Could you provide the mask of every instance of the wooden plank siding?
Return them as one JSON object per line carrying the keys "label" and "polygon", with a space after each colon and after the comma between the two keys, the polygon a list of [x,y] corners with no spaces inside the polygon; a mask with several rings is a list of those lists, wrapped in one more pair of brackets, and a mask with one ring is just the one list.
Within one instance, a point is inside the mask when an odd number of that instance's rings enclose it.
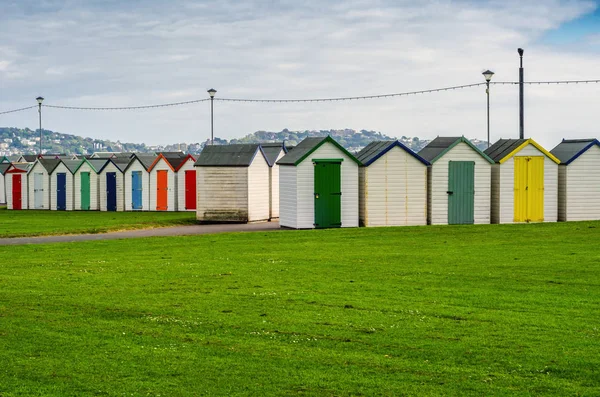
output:
{"label": "wooden plank siding", "polygon": [[427,224],[427,166],[401,148],[396,146],[367,167],[360,167],[359,174],[359,189],[360,201],[359,214],[361,226],[392,226],[423,225]]}
{"label": "wooden plank siding", "polygon": [[248,168],[248,222],[264,221],[269,219],[270,209],[270,189],[269,181],[270,167],[261,152],[258,152]]}
{"label": "wooden plank siding", "polygon": [[196,216],[197,220],[206,222],[213,221],[236,221],[245,222],[248,218],[248,167],[195,167],[197,172],[197,197],[198,195]]}
{"label": "wooden plank siding", "polygon": [[483,157],[464,142],[460,142],[433,164],[428,174],[428,187],[429,219],[428,223],[436,225],[448,224],[448,195],[449,161],[471,161],[475,162],[475,167],[474,220],[475,224],[490,224],[491,200],[491,164],[487,161]]}
{"label": "wooden plank siding", "polygon": [[185,175],[186,171],[194,171],[195,169],[194,165],[195,161],[191,158],[188,158],[184,164],[180,167],[175,176],[177,180],[177,190],[176,194],[177,200],[177,211],[195,211],[195,209],[186,210],[186,188]]}
{"label": "wooden plank siding", "polygon": [[280,217],[280,207],[279,200],[280,188],[279,184],[280,170],[280,166],[276,164],[286,153],[282,149],[276,160],[274,165],[269,169],[269,200],[270,210],[269,219],[276,219]]}
{"label": "wooden plank siding", "polygon": [[279,166],[279,190],[280,192],[279,199],[280,219],[279,217],[280,227],[298,228],[297,218],[298,214],[297,209],[297,200],[298,196],[297,189],[297,171],[295,166],[287,165]]}
{"label": "wooden plank siding", "polygon": [[564,202],[560,209],[565,213],[564,220],[569,221],[592,220],[600,220],[600,147],[594,145],[579,157],[567,166],[558,166],[562,169],[566,169],[563,198]]}
{"label": "wooden plank siding", "polygon": [[176,198],[177,188],[177,183],[176,174],[162,157],[161,157],[151,170],[150,175],[150,196],[149,209],[152,211],[157,211],[157,171],[167,171],[167,207],[166,211],[177,211],[177,202]]}

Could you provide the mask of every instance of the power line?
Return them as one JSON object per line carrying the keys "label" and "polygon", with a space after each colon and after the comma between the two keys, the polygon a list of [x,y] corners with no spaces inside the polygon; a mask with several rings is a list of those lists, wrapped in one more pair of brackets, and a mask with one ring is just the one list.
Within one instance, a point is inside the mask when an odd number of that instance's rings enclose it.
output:
{"label": "power line", "polygon": [[18,109],[11,110],[5,111],[0,112],[0,115],[11,113],[13,113],[22,111],[31,109],[39,107],[37,106],[39,105],[35,105],[31,106]]}
{"label": "power line", "polygon": [[138,106],[118,107],[77,107],[73,106],[51,105],[41,105],[44,107],[60,109],[77,110],[134,110],[156,108],[178,106],[189,104],[204,102],[210,99],[198,99],[189,101],[170,103],[165,104],[147,105]]}
{"label": "power line", "polygon": [[[560,81],[525,81],[524,84],[529,85],[546,85],[557,84],[555,85],[564,84],[579,84],[600,83],[600,80],[562,80]],[[497,82],[490,82],[490,84],[505,85],[518,85],[520,82],[502,81]]]}

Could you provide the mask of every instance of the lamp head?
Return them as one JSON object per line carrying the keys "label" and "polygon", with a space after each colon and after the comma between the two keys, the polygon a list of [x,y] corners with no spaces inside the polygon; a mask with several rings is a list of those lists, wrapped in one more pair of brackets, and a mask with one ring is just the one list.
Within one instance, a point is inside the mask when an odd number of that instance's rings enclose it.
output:
{"label": "lamp head", "polygon": [[215,95],[217,91],[214,89],[212,88],[207,91],[209,94],[212,99]]}
{"label": "lamp head", "polygon": [[42,103],[44,99],[44,98],[40,96],[36,98],[36,99],[38,103],[38,104],[42,104]]}
{"label": "lamp head", "polygon": [[487,70],[482,73],[484,77],[487,82],[490,82],[491,79],[494,74],[495,73],[489,70]]}
{"label": "lamp head", "polygon": [[518,48],[518,52],[521,57],[523,56],[524,50],[522,48]]}

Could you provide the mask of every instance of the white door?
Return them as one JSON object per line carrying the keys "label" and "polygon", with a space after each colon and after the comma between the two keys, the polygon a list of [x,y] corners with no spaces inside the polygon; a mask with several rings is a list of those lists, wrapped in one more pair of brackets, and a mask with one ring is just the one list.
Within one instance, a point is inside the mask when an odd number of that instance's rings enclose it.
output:
{"label": "white door", "polygon": [[43,198],[44,194],[43,183],[43,173],[34,173],[34,209],[43,209]]}

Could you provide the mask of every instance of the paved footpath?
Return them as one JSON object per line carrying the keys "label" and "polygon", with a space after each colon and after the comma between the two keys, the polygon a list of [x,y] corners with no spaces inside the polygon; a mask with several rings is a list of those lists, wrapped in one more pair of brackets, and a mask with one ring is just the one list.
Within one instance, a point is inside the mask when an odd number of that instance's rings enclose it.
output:
{"label": "paved footpath", "polygon": [[0,246],[7,245],[42,244],[48,243],[71,242],[89,241],[110,240],[151,237],[164,236],[180,236],[191,235],[214,234],[232,232],[257,232],[264,231],[279,230],[279,222],[265,222],[263,223],[239,224],[223,224],[180,226],[149,229],[123,231],[95,234],[60,235],[56,236],[25,237],[11,238],[0,238]]}

